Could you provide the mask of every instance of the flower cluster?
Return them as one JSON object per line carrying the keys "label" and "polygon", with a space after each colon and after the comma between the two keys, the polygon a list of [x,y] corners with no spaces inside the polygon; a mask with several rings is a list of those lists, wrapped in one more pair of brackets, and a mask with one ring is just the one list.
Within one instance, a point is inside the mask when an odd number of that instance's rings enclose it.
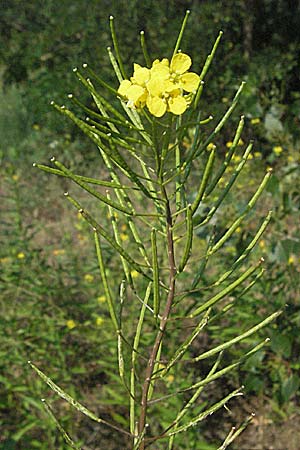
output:
{"label": "flower cluster", "polygon": [[[143,67],[138,64],[134,64],[134,72],[130,80],[123,80],[119,87],[118,92],[123,98],[127,100],[127,106],[134,108],[142,108],[146,105],[151,114],[157,117],[163,116],[167,111],[177,115],[184,113],[190,103],[191,99],[190,93],[196,92],[200,79],[200,77],[195,73],[188,71],[192,63],[191,59],[187,54],[181,53],[174,55],[170,62],[165,58],[161,60],[155,60],[150,68]],[[188,96],[183,94],[188,92]]]}

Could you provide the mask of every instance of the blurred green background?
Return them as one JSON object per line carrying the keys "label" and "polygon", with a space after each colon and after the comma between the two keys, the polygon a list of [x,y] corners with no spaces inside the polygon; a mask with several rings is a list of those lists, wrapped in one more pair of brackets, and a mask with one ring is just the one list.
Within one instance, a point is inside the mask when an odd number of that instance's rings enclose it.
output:
{"label": "blurred green background", "polygon": [[[239,182],[237,196],[228,199],[227,206],[218,217],[220,229],[225,229],[229,219],[247,202],[250,187],[256,184],[268,166],[274,167],[274,175],[257,213],[259,218],[271,207],[275,214],[254,258],[264,254],[267,272],[254,291],[249,292],[237,311],[238,319],[216,327],[206,343],[221,341],[237,332],[242,322],[244,328],[257,323],[257,317],[266,315],[288,304],[277,325],[261,334],[271,336],[271,346],[257,355],[222,385],[246,384],[247,397],[234,412],[234,421],[250,409],[257,411],[259,419],[235,448],[250,449],[263,434],[261,448],[283,449],[287,439],[292,450],[299,428],[300,310],[299,306],[300,240],[299,212],[300,206],[299,160],[300,136],[300,2],[291,0],[161,1],[49,0],[25,2],[20,0],[3,0],[0,21],[0,135],[1,207],[0,368],[0,449],[63,449],[67,448],[44,412],[39,398],[53,396],[48,388],[33,374],[26,362],[30,358],[64,387],[96,412],[122,423],[124,410],[115,372],[115,351],[95,260],[93,244],[85,224],[70,211],[61,196],[68,185],[65,181],[36,171],[32,166],[33,161],[46,163],[54,153],[70,166],[81,166],[80,173],[95,167],[96,151],[71,124],[64,121],[49,105],[52,99],[63,105],[69,92],[76,93],[86,105],[91,101],[75,79],[72,69],[87,62],[103,78],[117,87],[105,48],[112,45],[109,31],[108,16],[114,14],[126,67],[131,71],[133,61],[142,62],[138,32],[144,29],[151,58],[169,56],[186,9],[192,10],[181,49],[193,57],[193,71],[199,71],[219,31],[225,32],[208,77],[202,99],[204,113],[220,117],[227,107],[241,81],[246,79],[247,85],[238,110],[217,143],[222,159],[230,145],[239,113],[244,113],[247,121],[242,141],[255,140],[253,157]],[[73,436],[83,440],[85,449],[121,449],[128,445],[110,431],[89,422],[53,397],[52,403],[63,423]],[[216,449],[216,441],[226,433],[228,418],[221,416],[211,420],[201,433],[180,444],[180,449]],[[232,239],[219,262],[221,268],[234,258],[250,239],[256,226],[251,222]],[[223,386],[218,386],[210,394],[215,397]],[[240,352],[238,348],[231,351],[234,356]]]}

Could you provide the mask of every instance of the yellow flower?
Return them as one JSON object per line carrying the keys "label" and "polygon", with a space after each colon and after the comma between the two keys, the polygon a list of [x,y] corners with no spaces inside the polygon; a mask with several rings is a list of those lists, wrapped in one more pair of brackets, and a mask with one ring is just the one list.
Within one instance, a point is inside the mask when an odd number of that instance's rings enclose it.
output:
{"label": "yellow flower", "polygon": [[9,262],[10,258],[6,257],[2,257],[4,258],[0,258],[0,263],[5,265],[6,264]]}
{"label": "yellow flower", "polygon": [[228,141],[226,144],[226,147],[229,148],[232,146],[233,142],[232,141]]}
{"label": "yellow flower", "polygon": [[215,144],[213,144],[212,142],[208,144],[207,147],[206,147],[208,151],[210,151],[216,148]]}
{"label": "yellow flower", "polygon": [[57,256],[65,254],[65,250],[63,249],[54,249],[52,253],[53,253],[54,256]]}
{"label": "yellow flower", "polygon": [[127,225],[126,224],[122,224],[121,229],[122,231],[126,231],[127,229]]}
{"label": "yellow flower", "polygon": [[97,326],[101,326],[102,325],[104,321],[103,317],[99,316],[96,318],[96,324]]}
{"label": "yellow flower", "polygon": [[258,151],[256,152],[254,152],[254,156],[255,158],[259,158],[262,157],[262,153]]}
{"label": "yellow flower", "polygon": [[19,252],[17,255],[17,258],[20,259],[24,259],[25,258],[25,254],[23,252]]}
{"label": "yellow flower", "polygon": [[89,284],[90,283],[94,280],[94,276],[91,274],[87,274],[84,276],[85,282],[86,280]]}
{"label": "yellow flower", "polygon": [[132,270],[131,273],[131,277],[134,279],[138,277],[139,275],[139,274],[136,270]]}
{"label": "yellow flower", "polygon": [[18,174],[14,174],[12,177],[12,178],[14,181],[18,181],[20,177],[19,176]]}
{"label": "yellow flower", "polygon": [[244,141],[240,138],[238,142],[239,147],[240,146],[244,145]]}
{"label": "yellow flower", "polygon": [[255,125],[256,124],[260,123],[260,118],[252,118],[251,120],[251,124]]}
{"label": "yellow flower", "polygon": [[239,163],[241,160],[241,156],[239,155],[233,155],[232,160],[237,163]]}
{"label": "yellow flower", "polygon": [[70,330],[76,327],[76,322],[74,320],[70,319],[71,320],[67,320],[66,323],[67,328],[71,329]]}
{"label": "yellow flower", "polygon": [[192,63],[191,58],[187,55],[183,53],[178,53],[172,57],[171,63],[165,58],[161,60],[155,60],[150,70],[135,63],[133,75],[129,80],[123,80],[119,87],[118,92],[123,98],[127,100],[127,106],[133,108],[142,108],[146,105],[151,114],[157,117],[163,116],[167,111],[177,115],[184,113],[191,101],[190,95],[184,95],[184,92],[191,93],[196,91],[200,80],[199,76],[195,73],[188,71]]}
{"label": "yellow flower", "polygon": [[120,233],[120,238],[122,242],[123,240],[123,242],[128,240],[129,237],[128,236],[126,233]]}
{"label": "yellow flower", "polygon": [[288,260],[288,264],[291,265],[295,264],[295,259],[294,255],[290,255]]}
{"label": "yellow flower", "polygon": [[106,302],[106,296],[104,295],[102,295],[97,298],[98,303],[101,303],[99,304],[104,303]]}
{"label": "yellow flower", "polygon": [[175,378],[174,375],[171,374],[166,377],[167,382],[171,384],[171,382],[172,384]]}
{"label": "yellow flower", "polygon": [[263,251],[266,247],[266,244],[264,240],[262,240],[259,242],[259,246]]}
{"label": "yellow flower", "polygon": [[273,148],[273,152],[278,156],[282,153],[283,149],[281,146],[274,146]]}

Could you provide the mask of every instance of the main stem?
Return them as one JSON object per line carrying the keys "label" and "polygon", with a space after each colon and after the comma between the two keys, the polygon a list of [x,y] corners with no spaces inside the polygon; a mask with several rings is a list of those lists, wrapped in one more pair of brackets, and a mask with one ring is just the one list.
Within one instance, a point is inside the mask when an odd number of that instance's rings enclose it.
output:
{"label": "main stem", "polygon": [[[162,341],[174,298],[175,292],[175,286],[176,270],[174,250],[174,245],[172,227],[172,218],[169,200],[165,189],[163,186],[163,192],[166,202],[166,233],[168,254],[169,274],[168,296],[167,297],[166,304],[160,323],[159,329],[148,361],[142,390],[141,407],[141,411],[139,423],[139,432],[140,436],[144,432],[146,421],[148,402],[148,394],[158,352],[160,345]],[[139,450],[144,450],[145,446],[144,438],[139,446]]]}

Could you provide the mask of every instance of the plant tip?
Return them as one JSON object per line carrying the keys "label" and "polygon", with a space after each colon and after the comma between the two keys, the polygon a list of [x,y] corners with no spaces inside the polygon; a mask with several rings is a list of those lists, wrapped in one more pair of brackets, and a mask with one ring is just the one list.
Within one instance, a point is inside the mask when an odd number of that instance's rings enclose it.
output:
{"label": "plant tip", "polygon": [[141,35],[144,35],[145,33],[142,29],[140,32]]}
{"label": "plant tip", "polygon": [[109,45],[107,48],[107,51],[110,51],[111,49],[111,47]]}
{"label": "plant tip", "polygon": [[54,162],[56,158],[53,156],[50,158],[50,162]]}
{"label": "plant tip", "polygon": [[252,417],[255,417],[256,415],[253,411],[251,414]]}
{"label": "plant tip", "polygon": [[96,232],[98,230],[94,227],[93,226],[93,231]]}
{"label": "plant tip", "polygon": [[77,72],[78,70],[78,68],[76,66],[74,69],[73,67],[73,72]]}
{"label": "plant tip", "polygon": [[52,100],[50,103],[50,105],[54,105],[54,101]]}
{"label": "plant tip", "polygon": [[64,192],[64,196],[68,196],[70,194],[68,192]]}
{"label": "plant tip", "polygon": [[34,167],[36,167],[36,163],[35,162],[31,165]]}
{"label": "plant tip", "polygon": [[270,342],[271,339],[269,337],[265,339],[265,342]]}
{"label": "plant tip", "polygon": [[83,209],[81,208],[77,211],[81,214],[83,213]]}
{"label": "plant tip", "polygon": [[272,173],[273,172],[273,168],[272,167],[268,167],[267,169],[267,173]]}
{"label": "plant tip", "polygon": [[260,263],[266,262],[265,261],[264,257],[261,257],[260,259]]}
{"label": "plant tip", "polygon": [[112,15],[110,15],[109,18],[109,20],[114,20],[114,16]]}
{"label": "plant tip", "polygon": [[62,105],[61,108],[62,109],[64,110],[65,109],[65,105]]}
{"label": "plant tip", "polygon": [[186,9],[186,14],[190,14],[191,12],[192,11],[188,9],[187,11]]}
{"label": "plant tip", "polygon": [[68,98],[71,98],[69,99],[73,98],[73,94],[71,92],[69,95],[68,93]]}
{"label": "plant tip", "polygon": [[28,360],[27,363],[30,364],[31,364],[31,360]]}
{"label": "plant tip", "polygon": [[83,68],[87,68],[88,64],[87,63],[83,63],[82,66]]}
{"label": "plant tip", "polygon": [[41,398],[41,402],[45,402],[45,399],[43,398]]}

